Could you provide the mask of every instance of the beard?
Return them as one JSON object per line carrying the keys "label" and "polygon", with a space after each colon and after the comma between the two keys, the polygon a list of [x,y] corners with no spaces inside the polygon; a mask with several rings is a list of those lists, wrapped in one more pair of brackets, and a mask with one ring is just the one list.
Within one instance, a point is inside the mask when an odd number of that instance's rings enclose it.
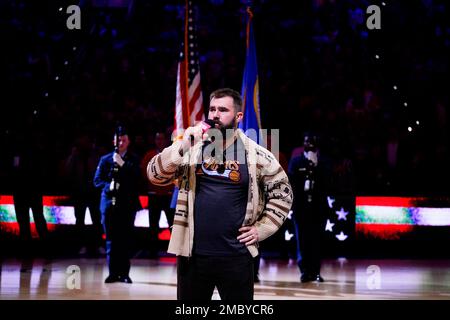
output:
{"label": "beard", "polygon": [[230,132],[234,132],[234,131],[237,127],[237,122],[236,118],[232,118],[234,119],[228,124],[222,124],[221,122],[217,121],[214,122],[217,124],[218,124],[218,128],[220,131],[224,139],[228,138],[227,135],[227,131]]}

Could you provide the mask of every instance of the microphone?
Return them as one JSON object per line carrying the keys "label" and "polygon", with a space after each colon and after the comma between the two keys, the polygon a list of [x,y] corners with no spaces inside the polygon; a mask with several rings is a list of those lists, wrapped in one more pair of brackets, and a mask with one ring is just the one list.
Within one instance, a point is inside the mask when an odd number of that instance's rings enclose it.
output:
{"label": "microphone", "polygon": [[[211,127],[215,127],[216,122],[210,119],[207,119],[201,122],[202,134],[203,134],[208,131]],[[222,156],[223,160],[223,163],[219,164],[217,171],[219,174],[223,174],[225,170],[225,157],[224,152]],[[203,145],[206,146],[210,144],[211,144],[212,141],[205,141]],[[213,149],[212,152],[211,156],[215,157],[215,149]]]}
{"label": "microphone", "polygon": [[[202,122],[202,129],[204,134],[209,128],[214,127],[215,127],[216,122],[212,121],[214,120],[206,119],[206,120]],[[225,163],[226,159],[225,158],[225,154],[223,150],[222,157],[222,163],[218,165],[217,171],[219,174],[223,174],[225,170]],[[214,148],[212,156],[214,157],[215,155],[215,150]],[[207,144],[212,143],[209,141],[207,142],[204,143]]]}
{"label": "microphone", "polygon": [[216,124],[213,120],[209,119],[207,119],[201,122],[202,133],[204,134],[207,131],[212,127],[215,127],[215,123]]}
{"label": "microphone", "polygon": [[[208,131],[211,127],[215,127],[215,123],[213,120],[207,119],[203,121],[201,121],[200,126],[202,130],[202,135]],[[192,134],[190,137],[191,146],[193,145],[194,141],[194,137]],[[212,142],[209,141],[204,141],[204,146]]]}

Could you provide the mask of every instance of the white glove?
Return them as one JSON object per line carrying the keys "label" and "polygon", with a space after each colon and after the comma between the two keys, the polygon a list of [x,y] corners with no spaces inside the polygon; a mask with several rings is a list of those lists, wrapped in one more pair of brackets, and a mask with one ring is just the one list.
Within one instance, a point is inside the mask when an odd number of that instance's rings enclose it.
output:
{"label": "white glove", "polygon": [[114,163],[118,164],[121,168],[123,166],[125,162],[120,155],[121,154],[115,153],[114,152],[113,159]]}
{"label": "white glove", "polygon": [[317,166],[318,161],[317,152],[309,151],[307,152],[305,152],[305,154],[306,158],[312,162],[314,166]]}

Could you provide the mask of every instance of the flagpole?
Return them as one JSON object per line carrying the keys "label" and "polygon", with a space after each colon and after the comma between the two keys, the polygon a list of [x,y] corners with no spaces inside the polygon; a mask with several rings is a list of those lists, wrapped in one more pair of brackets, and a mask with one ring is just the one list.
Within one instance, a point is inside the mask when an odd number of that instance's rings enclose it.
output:
{"label": "flagpole", "polygon": [[184,98],[186,103],[187,113],[187,125],[185,122],[184,127],[188,127],[191,126],[190,119],[191,112],[190,108],[189,97],[189,63],[188,58],[189,60],[188,51],[188,21],[189,17],[188,13],[190,0],[186,0],[185,3],[185,18],[184,41],[184,49],[185,69],[184,76],[186,80],[185,83],[184,94]]}

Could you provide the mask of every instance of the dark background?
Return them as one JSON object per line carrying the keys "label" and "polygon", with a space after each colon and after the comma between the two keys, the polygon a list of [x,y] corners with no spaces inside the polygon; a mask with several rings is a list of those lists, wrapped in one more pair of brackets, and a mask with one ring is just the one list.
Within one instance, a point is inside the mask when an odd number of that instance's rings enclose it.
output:
{"label": "dark background", "polygon": [[[365,195],[417,196],[422,195],[449,195],[449,75],[450,21],[448,4],[444,0],[404,1],[363,1],[267,1],[253,1],[254,25],[259,73],[260,105],[263,128],[279,128],[281,150],[288,161],[293,149],[302,144],[302,132],[314,129],[320,136],[321,151],[332,160],[337,193],[342,196]],[[40,146],[36,154],[45,177],[40,183],[46,194],[66,194],[69,187],[62,173],[62,165],[79,137],[88,134],[100,154],[110,151],[113,131],[117,121],[126,121],[134,142],[133,151],[141,156],[152,147],[154,134],[159,131],[172,132],[177,63],[183,32],[183,1],[116,1],[120,6],[108,5],[108,1],[81,1],[81,30],[68,30],[66,9],[73,1],[33,1],[19,0],[0,2],[0,61],[1,89],[0,144],[0,193],[10,195],[14,177],[11,170],[13,155],[17,148]],[[208,94],[220,87],[230,87],[240,91],[245,60],[245,1],[199,0],[196,9],[203,95],[206,107]],[[368,30],[366,9],[371,3],[381,7],[381,30]],[[397,152],[392,153],[388,146],[396,146]]]}

